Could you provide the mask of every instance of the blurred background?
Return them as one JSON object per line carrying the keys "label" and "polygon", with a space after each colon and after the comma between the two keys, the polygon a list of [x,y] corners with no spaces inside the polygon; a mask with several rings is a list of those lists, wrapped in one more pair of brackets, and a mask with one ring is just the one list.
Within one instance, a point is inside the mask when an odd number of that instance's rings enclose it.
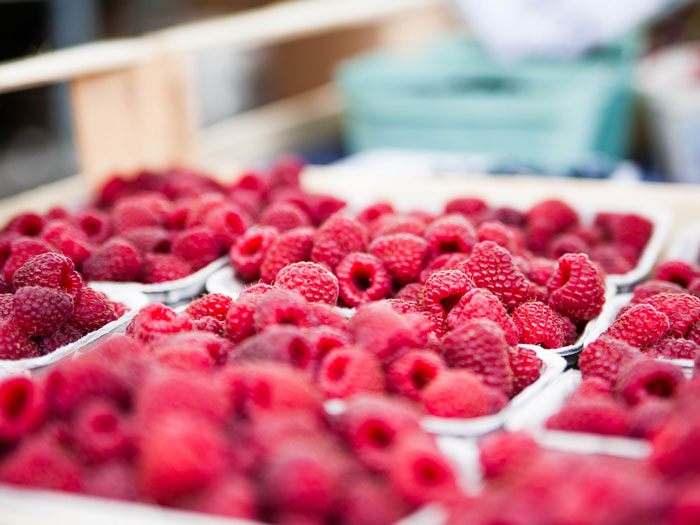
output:
{"label": "blurred background", "polygon": [[[247,162],[259,162],[293,147],[313,162],[381,166],[394,171],[537,173],[554,176],[620,177],[700,183],[700,50],[695,43],[700,37],[700,1],[648,0],[586,0],[502,0],[494,3],[475,0],[434,1],[380,19],[323,30],[267,47],[226,46],[199,52],[191,61],[196,125],[208,131],[203,156],[222,152]],[[253,0],[40,0],[0,1],[0,62],[104,39],[134,37],[183,23],[229,15],[284,2]],[[74,145],[68,86],[58,84],[0,94],[0,197],[74,174],[79,168]]]}

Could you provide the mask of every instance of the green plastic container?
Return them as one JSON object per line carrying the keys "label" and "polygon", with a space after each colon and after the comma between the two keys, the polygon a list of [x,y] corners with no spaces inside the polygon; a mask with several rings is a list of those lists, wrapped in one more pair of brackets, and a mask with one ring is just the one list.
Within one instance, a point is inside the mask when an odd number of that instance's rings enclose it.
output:
{"label": "green plastic container", "polygon": [[558,168],[574,166],[596,152],[622,158],[626,149],[631,108],[631,80],[638,47],[638,38],[632,37],[574,60],[532,60],[509,64],[494,63],[472,40],[454,35],[409,60],[381,54],[366,55],[346,63],[337,71],[337,81],[347,110],[344,124],[347,147],[352,152],[373,148],[402,148],[443,150],[489,154],[502,161],[525,161]]}

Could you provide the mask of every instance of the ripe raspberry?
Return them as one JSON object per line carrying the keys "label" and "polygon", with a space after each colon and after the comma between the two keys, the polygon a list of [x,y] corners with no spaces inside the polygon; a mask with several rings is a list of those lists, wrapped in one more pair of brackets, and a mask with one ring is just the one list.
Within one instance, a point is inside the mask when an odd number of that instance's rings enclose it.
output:
{"label": "ripe raspberry", "polygon": [[394,298],[398,300],[402,300],[413,304],[420,305],[422,302],[422,296],[423,284],[419,283],[411,283],[404,286],[396,293]]}
{"label": "ripe raspberry", "polygon": [[545,304],[541,302],[529,302],[523,304],[514,310],[513,315],[513,319],[519,330],[520,336],[518,341],[522,344],[533,344],[552,349],[565,346],[569,343],[564,324],[564,318]]}
{"label": "ripe raspberry", "polygon": [[187,261],[196,271],[215,260],[221,255],[222,251],[220,246],[217,242],[213,232],[208,227],[202,226],[197,226],[177,233],[173,237],[171,250],[173,254],[178,256]]}
{"label": "ripe raspberry", "polygon": [[306,326],[308,323],[308,314],[307,301],[297,292],[291,290],[281,289],[274,289],[257,298],[256,311],[254,316],[256,329],[261,330],[269,326],[276,324],[291,324],[299,326]]}
{"label": "ripe raspberry", "polygon": [[694,265],[682,260],[668,260],[658,264],[654,272],[654,277],[659,280],[674,283],[686,289],[691,281],[700,276],[700,270]]}
{"label": "ripe raspberry", "polygon": [[217,243],[223,248],[227,249],[239,236],[243,234],[252,223],[253,219],[249,216],[247,212],[240,207],[232,203],[226,203],[211,210],[205,215],[203,224],[211,230]]}
{"label": "ripe raspberry", "polygon": [[379,237],[373,240],[369,247],[370,253],[382,261],[396,283],[401,284],[413,282],[418,280],[422,267],[428,252],[428,244],[424,239],[408,233],[400,233]]}
{"label": "ripe raspberry", "polygon": [[537,257],[533,257],[528,260],[528,270],[524,275],[537,285],[545,286],[549,280],[554,274],[557,268],[557,262],[547,258]]}
{"label": "ripe raspberry", "polygon": [[335,214],[322,224],[315,234],[313,245],[310,256],[313,262],[326,265],[333,270],[343,258],[350,253],[364,251],[366,246],[367,234],[365,227],[358,221],[340,214]]}
{"label": "ripe raspberry", "polygon": [[130,230],[121,236],[129,242],[143,255],[150,253],[169,253],[171,246],[171,234],[165,228],[158,226],[147,226]]}
{"label": "ripe raspberry", "polygon": [[520,251],[524,247],[521,243],[516,233],[514,228],[508,226],[499,221],[487,221],[480,224],[477,229],[477,234],[478,242],[491,241],[503,247],[512,253]]}
{"label": "ripe raspberry", "polygon": [[15,232],[20,235],[32,237],[38,236],[43,228],[44,224],[44,219],[39,215],[32,213],[23,213],[11,219],[4,228],[4,231],[9,232]]}
{"label": "ripe raspberry", "polygon": [[584,379],[592,376],[596,376],[600,377],[610,384],[614,383],[622,366],[634,359],[640,356],[639,350],[625,342],[603,335],[583,349],[579,358],[579,367],[583,375]]}
{"label": "ripe raspberry", "polygon": [[370,241],[379,237],[401,233],[406,233],[422,237],[425,229],[425,225],[421,219],[409,215],[397,214],[387,214],[381,216],[369,226]]}
{"label": "ripe raspberry", "polygon": [[44,422],[46,415],[46,403],[44,390],[41,385],[24,376],[14,376],[6,379],[0,383],[0,442],[6,443],[15,441],[34,431]]}
{"label": "ripe raspberry", "polygon": [[612,224],[612,239],[614,243],[626,247],[632,248],[635,254],[635,258],[642,252],[653,232],[653,224],[647,218],[634,214],[621,214]]}
{"label": "ripe raspberry", "polygon": [[105,213],[95,208],[87,208],[76,214],[73,218],[73,222],[87,237],[90,242],[98,244],[106,241],[112,232],[112,226],[110,217]]}
{"label": "ripe raspberry", "polygon": [[446,365],[440,355],[430,351],[417,349],[408,351],[389,365],[386,377],[388,389],[411,399],[417,400],[421,398],[423,389],[446,370]]}
{"label": "ripe raspberry", "polygon": [[110,462],[100,465],[94,465],[84,476],[84,488],[85,494],[104,498],[128,501],[134,501],[138,500],[139,496],[136,486],[136,482],[135,468],[129,464],[118,462]]}
{"label": "ripe raspberry", "polygon": [[473,320],[448,333],[441,343],[441,352],[447,364],[455,368],[466,368],[479,375],[486,385],[500,388],[508,395],[512,394],[513,384],[513,376],[509,364],[508,351],[509,347],[505,340],[502,330],[495,324],[487,320]]}
{"label": "ripe raspberry", "polygon": [[123,233],[132,229],[147,226],[158,226],[165,223],[167,216],[165,209],[161,209],[160,204],[152,206],[149,203],[148,199],[138,195],[124,198],[116,203],[111,212],[111,218],[114,229],[117,233]]}
{"label": "ripe raspberry", "polygon": [[257,516],[257,497],[255,485],[245,477],[234,475],[229,475],[223,479],[215,482],[202,494],[193,507],[195,511],[227,517],[253,521]]}
{"label": "ripe raspberry", "polygon": [[307,162],[301,156],[291,153],[287,153],[275,160],[271,170],[271,177],[273,185],[288,186],[298,188],[300,175]]}
{"label": "ripe raspberry", "polygon": [[536,252],[542,252],[550,240],[558,233],[574,227],[578,224],[578,214],[572,208],[562,201],[554,199],[543,201],[537,204],[530,209],[527,214],[527,230],[528,244],[531,249]]}
{"label": "ripe raspberry", "polygon": [[480,454],[479,459],[485,478],[497,478],[505,475],[510,476],[518,475],[526,470],[540,455],[540,449],[535,440],[528,433],[520,431],[511,433],[501,432],[487,436],[479,444]]}
{"label": "ripe raspberry", "polygon": [[633,296],[629,304],[637,304],[643,302],[650,297],[662,293],[685,293],[684,289],[680,285],[666,281],[654,280],[649,280],[634,287]]}
{"label": "ripe raspberry", "polygon": [[14,295],[13,308],[13,319],[17,327],[31,337],[50,335],[60,328],[68,320],[73,310],[73,301],[68,294],[57,289],[38,286],[26,286],[19,289]]}
{"label": "ripe raspberry", "polygon": [[401,355],[408,349],[421,346],[420,335],[416,333],[412,324],[403,316],[397,313],[389,306],[378,303],[372,303],[359,308],[349,323],[349,330],[354,339],[355,344],[375,354],[383,363],[387,364]]}
{"label": "ripe raspberry", "polygon": [[686,294],[668,294],[664,293],[655,295],[646,300],[645,303],[652,306],[657,310],[667,316],[670,322],[670,328],[667,334],[671,337],[680,338],[686,337],[692,326],[700,320],[700,298]]}
{"label": "ripe raspberry", "polygon": [[570,402],[579,399],[589,399],[602,397],[605,398],[610,398],[612,395],[612,389],[613,385],[609,382],[598,376],[589,376],[582,381],[570,398]]}
{"label": "ripe raspberry", "polygon": [[41,338],[37,344],[39,352],[43,355],[50,353],[61,347],[72,343],[80,339],[83,334],[75,327],[69,324],[66,324],[54,333]]}
{"label": "ripe raspberry", "polygon": [[449,328],[455,329],[472,320],[479,319],[485,319],[493,322],[501,328],[509,345],[514,345],[518,343],[519,335],[519,328],[509,316],[503,305],[495,295],[487,290],[478,288],[469,291],[461,298],[455,307],[451,310],[447,316],[446,321]]}
{"label": "ripe raspberry", "polygon": [[371,353],[363,349],[354,347],[334,349],[323,359],[318,372],[318,386],[326,398],[347,398],[362,392],[384,392],[385,386],[385,380],[380,361]]}
{"label": "ripe raspberry", "polygon": [[562,233],[553,238],[548,244],[547,255],[551,258],[556,259],[568,253],[581,253],[590,254],[590,248],[587,243],[578,236],[571,233]]}
{"label": "ripe raspberry", "polygon": [[192,319],[200,319],[206,316],[212,317],[220,321],[224,321],[233,301],[230,297],[218,293],[208,294],[192,302],[184,312]]}
{"label": "ripe raspberry", "polygon": [[560,257],[558,263],[557,271],[547,283],[547,287],[549,291],[549,305],[555,310],[562,314],[577,320],[589,320],[599,315],[605,300],[605,285],[602,277],[594,265],[585,254],[568,254]]}
{"label": "ripe raspberry", "polygon": [[262,225],[275,227],[278,231],[282,232],[290,230],[298,227],[311,225],[311,219],[304,209],[292,202],[282,201],[271,203],[262,213],[259,220]]}
{"label": "ripe raspberry", "polygon": [[546,423],[546,427],[550,429],[577,432],[583,432],[608,435],[627,435],[629,431],[629,420],[627,412],[622,405],[614,401],[601,398],[578,400],[565,404],[558,413],[550,417]]}
{"label": "ripe raspberry", "polygon": [[73,424],[73,438],[80,455],[89,461],[101,462],[124,457],[131,452],[133,445],[131,432],[124,417],[113,403],[104,399],[95,398],[88,401],[79,408],[74,417]]}
{"label": "ripe raspberry", "polygon": [[63,221],[58,220],[49,222],[42,232],[41,239],[57,249],[72,260],[78,266],[82,264],[92,252],[93,246],[89,241],[82,231]]}
{"label": "ripe raspberry", "polygon": [[156,342],[152,345],[152,350],[158,361],[172,368],[189,369],[185,366],[189,361],[202,365],[201,369],[207,370],[215,366],[224,364],[233,348],[232,344],[227,340],[214,334],[203,332],[184,332]]}
{"label": "ripe raspberry", "polygon": [[410,512],[410,506],[383,480],[370,475],[356,476],[344,491],[340,508],[345,523],[351,525],[397,523]]}
{"label": "ripe raspberry", "polygon": [[470,418],[484,416],[491,413],[491,401],[486,387],[479,377],[470,370],[445,370],[429,383],[422,392],[422,399],[428,413],[434,416],[452,418]]}
{"label": "ripe raspberry", "polygon": [[260,274],[260,268],[266,253],[269,248],[275,241],[278,235],[276,229],[271,227],[254,226],[248,230],[236,240],[229,250],[229,258],[237,275],[242,278],[248,280],[253,280],[258,278]]}
{"label": "ripe raspberry", "polygon": [[644,352],[651,357],[658,357],[670,359],[695,359],[700,352],[700,344],[687,339],[680,339],[665,337],[648,346]]}
{"label": "ripe raspberry", "polygon": [[13,308],[14,297],[12,293],[2,293],[0,296],[0,317],[11,317]]}
{"label": "ripe raspberry", "polygon": [[205,316],[198,319],[192,321],[193,325],[193,330],[198,331],[210,333],[221,337],[225,337],[224,322],[209,316]]}
{"label": "ripe raspberry", "polygon": [[188,316],[184,314],[176,314],[174,311],[160,303],[151,303],[140,310],[131,322],[127,328],[127,334],[146,344],[156,341],[161,338],[192,329],[192,323]]}
{"label": "ripe raspberry", "polygon": [[428,260],[421,271],[419,277],[420,282],[423,283],[433,274],[439,271],[450,270],[454,270],[458,268],[460,264],[467,260],[469,256],[467,254],[454,252],[456,253],[447,253],[441,254]]}
{"label": "ripe raspberry", "polygon": [[351,346],[351,340],[345,329],[336,328],[326,325],[320,325],[306,330],[306,334],[313,348],[313,354],[316,358],[319,364],[328,353],[332,350]]}
{"label": "ripe raspberry", "polygon": [[37,357],[41,355],[36,346],[32,341],[15,323],[10,316],[5,318],[0,318],[0,359],[9,359],[13,360]]}
{"label": "ripe raspberry", "polygon": [[43,240],[24,237],[18,237],[10,242],[9,247],[9,255],[3,267],[3,272],[6,283],[12,283],[14,274],[18,269],[35,256],[54,251],[52,247]]}
{"label": "ripe raspberry", "polygon": [[473,249],[470,258],[458,267],[469,276],[477,287],[488,289],[498,297],[508,309],[512,309],[534,296],[533,286],[517,268],[509,252],[505,249],[490,241],[486,241],[477,244]]}
{"label": "ripe raspberry", "polygon": [[267,249],[260,270],[260,277],[263,282],[269,283],[273,282],[277,274],[283,267],[296,262],[308,261],[312,247],[315,229],[309,227],[300,227],[285,232],[278,236],[274,243]]}
{"label": "ripe raspberry", "polygon": [[318,194],[307,195],[306,201],[309,209],[309,214],[312,220],[312,223],[316,226],[320,225],[333,215],[340,211],[347,206],[347,202],[330,195]]}
{"label": "ripe raspberry", "polygon": [[687,293],[688,293],[697,297],[700,297],[700,277],[694,279],[689,283]]}
{"label": "ripe raspberry", "polygon": [[275,279],[275,285],[281,288],[295,291],[302,295],[308,302],[319,302],[331,305],[335,305],[337,302],[339,291],[338,279],[328,270],[324,267],[318,264],[310,262],[300,262],[290,264],[280,269]]}
{"label": "ripe raspberry", "polygon": [[69,323],[84,334],[92,332],[117,319],[116,312],[105,295],[86,286],[81,289],[77,298]]}
{"label": "ripe raspberry", "polygon": [[673,405],[669,400],[652,397],[632,408],[629,415],[630,421],[630,436],[651,440],[659,433],[673,414]]}
{"label": "ripe raspberry", "polygon": [[339,308],[334,307],[321,303],[309,303],[307,306],[307,316],[308,327],[318,327],[325,326],[343,331],[347,331],[348,319],[345,312],[341,312]]}
{"label": "ripe raspberry", "polygon": [[32,258],[16,271],[13,278],[13,286],[15,290],[25,286],[40,286],[59,289],[67,293],[73,298],[78,295],[83,285],[82,280],[76,271],[73,262],[68,258],[62,255],[54,253],[45,253]]}
{"label": "ripe raspberry", "polygon": [[633,307],[617,318],[605,333],[611,337],[624,341],[635,347],[641,348],[650,345],[663,337],[667,333],[670,328],[670,323],[666,315],[658,311],[652,306],[645,304],[640,304]]}
{"label": "ripe raspberry", "polygon": [[654,397],[661,398],[673,398],[685,379],[682,369],[670,363],[651,359],[640,359],[626,365],[620,369],[615,387],[615,391],[630,405],[636,405]]}
{"label": "ripe raspberry", "polygon": [[368,225],[377,220],[380,216],[394,212],[393,206],[389,203],[384,202],[380,202],[369,206],[360,211],[357,216],[357,220],[363,224]]}
{"label": "ripe raspberry", "polygon": [[446,215],[436,220],[426,229],[425,236],[430,254],[434,256],[444,253],[469,253],[477,241],[476,231],[468,219],[460,215]]}
{"label": "ripe raspberry", "polygon": [[609,274],[623,274],[628,272],[634,268],[635,264],[632,257],[624,253],[618,245],[601,244],[591,249],[588,253],[590,258],[602,267],[605,272]]}
{"label": "ripe raspberry", "polygon": [[509,364],[513,374],[513,395],[516,395],[533,383],[540,377],[542,366],[542,361],[534,350],[522,347],[511,347],[509,350]]}
{"label": "ripe raspberry", "polygon": [[141,273],[142,263],[142,258],[135,246],[125,240],[115,238],[108,241],[93,252],[84,262],[82,266],[83,273],[88,281],[137,281]]}
{"label": "ripe raspberry", "polygon": [[700,450],[697,445],[700,441],[700,422],[696,419],[688,418],[678,414],[668,420],[662,429],[654,438],[652,442],[652,452],[649,458],[650,464],[657,470],[671,479],[677,479],[682,476],[697,472],[700,467]]}
{"label": "ripe raspberry", "polygon": [[315,349],[308,338],[298,327],[286,325],[273,325],[266,328],[259,333],[250,337],[236,347],[232,355],[236,361],[249,360],[261,360],[276,361],[291,365],[302,370],[310,372],[314,369],[316,365],[314,353]]}
{"label": "ripe raspberry", "polygon": [[698,321],[689,329],[687,335],[687,339],[696,343],[700,345],[700,321]]}
{"label": "ripe raspberry", "polygon": [[424,310],[444,319],[459,302],[465,294],[475,288],[474,284],[465,273],[458,270],[446,270],[434,273],[425,282],[422,293],[423,298],[422,305]]}
{"label": "ripe raspberry", "polygon": [[226,316],[224,328],[226,337],[234,343],[240,342],[251,335],[255,332],[254,320],[255,304],[255,299],[249,296],[247,297],[239,297],[230,307]]}
{"label": "ripe raspberry", "polygon": [[389,294],[391,287],[391,277],[383,263],[376,256],[366,253],[355,252],[349,254],[337,265],[335,270],[338,278],[340,299],[348,306],[352,307],[385,298]]}
{"label": "ripe raspberry", "polygon": [[194,270],[188,262],[175,255],[169,254],[145,254],[143,261],[142,280],[146,283],[158,283],[176,280],[190,275]]}
{"label": "ripe raspberry", "polygon": [[488,210],[488,204],[483,199],[466,197],[459,197],[461,198],[456,198],[449,201],[445,204],[444,211],[446,214],[455,213],[460,213],[467,216],[477,215]]}

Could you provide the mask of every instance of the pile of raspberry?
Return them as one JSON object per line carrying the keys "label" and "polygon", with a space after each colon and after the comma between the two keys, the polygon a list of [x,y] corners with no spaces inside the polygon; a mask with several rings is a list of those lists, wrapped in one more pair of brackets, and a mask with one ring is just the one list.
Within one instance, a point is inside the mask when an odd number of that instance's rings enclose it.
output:
{"label": "pile of raspberry", "polygon": [[[202,348],[213,355],[222,351],[205,332],[186,332],[164,340],[166,319],[150,316],[134,328],[139,339],[117,334],[99,343],[96,348],[74,360],[67,360],[33,378],[18,376],[0,382],[0,482],[4,483],[161,505],[171,508],[274,523],[390,524],[428,503],[456,501],[465,498],[452,466],[440,453],[433,438],[421,431],[417,411],[402,400],[370,395],[359,396],[350,401],[343,415],[330,417],[323,409],[323,398],[304,371],[290,365],[253,360],[230,361],[212,370],[185,366],[187,348]],[[141,342],[146,332],[151,345],[164,344],[162,352]],[[176,358],[178,344],[184,354]]]}
{"label": "pile of raspberry", "polygon": [[[21,259],[26,259],[9,277],[3,284],[0,295],[0,359],[11,360],[37,357],[48,354],[119,318],[128,310],[125,305],[110,301],[107,296],[85,285],[77,272],[71,259],[63,255],[51,252],[44,253],[34,256],[27,252],[21,252]],[[20,252],[15,252],[15,260],[19,260]]]}

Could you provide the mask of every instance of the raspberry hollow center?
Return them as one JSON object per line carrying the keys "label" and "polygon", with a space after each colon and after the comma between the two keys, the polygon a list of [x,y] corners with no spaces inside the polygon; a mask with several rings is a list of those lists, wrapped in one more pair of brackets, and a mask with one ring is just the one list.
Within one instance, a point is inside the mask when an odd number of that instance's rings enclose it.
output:
{"label": "raspberry hollow center", "polygon": [[439,301],[445,312],[448,313],[457,305],[461,298],[462,298],[463,294],[459,293],[455,293],[457,294],[452,294],[444,298]]}
{"label": "raspberry hollow center", "polygon": [[414,463],[414,472],[416,479],[420,481],[422,485],[431,486],[436,486],[442,484],[445,480],[445,471],[439,465],[427,458],[421,458]]}
{"label": "raspberry hollow center", "polygon": [[366,425],[365,432],[368,442],[377,448],[388,448],[393,442],[394,434],[391,429],[382,422],[378,421],[370,422]]}
{"label": "raspberry hollow center", "polygon": [[348,359],[346,358],[338,358],[333,361],[328,370],[328,377],[330,380],[337,381],[341,379],[344,375],[347,367]]}
{"label": "raspberry hollow center", "polygon": [[361,291],[364,291],[368,289],[372,286],[372,275],[370,270],[366,268],[358,268],[353,272],[352,281],[355,288]]}
{"label": "raspberry hollow center", "polygon": [[674,389],[669,378],[663,375],[652,377],[646,384],[646,389],[651,395],[662,398],[668,398],[672,397],[674,393]]}
{"label": "raspberry hollow center", "polygon": [[7,419],[12,420],[16,419],[24,412],[29,400],[29,394],[26,385],[19,384],[7,390],[2,401],[2,405],[3,413]]}
{"label": "raspberry hollow center", "polygon": [[411,380],[415,387],[420,390],[426,386],[435,376],[435,370],[430,366],[424,363],[417,363],[414,367],[411,376]]}

